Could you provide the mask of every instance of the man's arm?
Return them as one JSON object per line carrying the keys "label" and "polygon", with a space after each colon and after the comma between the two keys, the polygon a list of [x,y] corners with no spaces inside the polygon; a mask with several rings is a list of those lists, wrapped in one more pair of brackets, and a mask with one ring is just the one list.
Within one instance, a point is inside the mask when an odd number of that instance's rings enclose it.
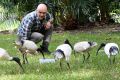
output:
{"label": "man's arm", "polygon": [[29,39],[31,34],[31,26],[33,25],[33,21],[29,19],[23,19],[23,21],[21,23],[19,30],[19,34],[22,38],[24,40]]}

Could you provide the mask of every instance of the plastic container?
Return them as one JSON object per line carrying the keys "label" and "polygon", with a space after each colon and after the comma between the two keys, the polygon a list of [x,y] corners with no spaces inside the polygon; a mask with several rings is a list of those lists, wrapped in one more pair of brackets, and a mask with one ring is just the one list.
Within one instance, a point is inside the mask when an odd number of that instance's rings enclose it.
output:
{"label": "plastic container", "polygon": [[39,59],[39,62],[42,63],[55,63],[55,59]]}

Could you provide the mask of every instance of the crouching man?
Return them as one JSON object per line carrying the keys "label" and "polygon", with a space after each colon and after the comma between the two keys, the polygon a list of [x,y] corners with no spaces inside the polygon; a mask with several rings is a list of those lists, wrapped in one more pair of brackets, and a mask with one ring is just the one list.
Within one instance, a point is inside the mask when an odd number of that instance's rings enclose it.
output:
{"label": "crouching man", "polygon": [[49,44],[51,39],[53,27],[52,22],[53,22],[53,18],[47,10],[47,6],[44,4],[39,4],[36,10],[32,12],[27,14],[22,20],[20,25],[18,29],[17,36],[18,34],[18,38],[19,42],[21,40],[30,40],[35,42],[36,43],[40,43],[38,42],[42,41],[42,45],[41,47],[43,51],[43,52],[47,53],[51,53],[50,52],[48,49]]}

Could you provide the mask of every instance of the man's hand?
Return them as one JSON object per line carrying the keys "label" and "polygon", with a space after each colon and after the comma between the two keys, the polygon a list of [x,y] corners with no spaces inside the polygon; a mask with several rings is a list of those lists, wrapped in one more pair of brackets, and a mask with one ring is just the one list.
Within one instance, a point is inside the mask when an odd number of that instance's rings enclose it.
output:
{"label": "man's hand", "polygon": [[45,30],[50,29],[52,26],[52,24],[49,20],[45,25]]}

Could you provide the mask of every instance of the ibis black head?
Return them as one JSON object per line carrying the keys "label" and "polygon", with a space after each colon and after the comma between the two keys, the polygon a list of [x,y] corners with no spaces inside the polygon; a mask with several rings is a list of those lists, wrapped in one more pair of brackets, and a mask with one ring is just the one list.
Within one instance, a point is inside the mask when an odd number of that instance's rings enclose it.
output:
{"label": "ibis black head", "polygon": [[40,45],[40,48],[37,49],[37,51],[43,53],[42,49],[44,48]]}
{"label": "ibis black head", "polygon": [[97,42],[93,42],[89,41],[88,43],[90,46],[91,47],[97,46]]}
{"label": "ibis black head", "polygon": [[11,59],[19,64],[19,65],[22,69],[24,72],[24,69],[21,63],[19,58],[17,57],[13,57],[13,59]]}
{"label": "ibis black head", "polygon": [[96,55],[98,55],[98,51],[107,44],[103,43],[101,43],[101,44],[97,51]]}
{"label": "ibis black head", "polygon": [[73,47],[67,38],[64,42],[64,44],[66,44],[70,45],[73,50]]}
{"label": "ibis black head", "polygon": [[43,57],[45,60],[44,51],[43,53],[43,48],[40,44],[40,48],[37,49],[37,50],[40,54],[41,52]]}

